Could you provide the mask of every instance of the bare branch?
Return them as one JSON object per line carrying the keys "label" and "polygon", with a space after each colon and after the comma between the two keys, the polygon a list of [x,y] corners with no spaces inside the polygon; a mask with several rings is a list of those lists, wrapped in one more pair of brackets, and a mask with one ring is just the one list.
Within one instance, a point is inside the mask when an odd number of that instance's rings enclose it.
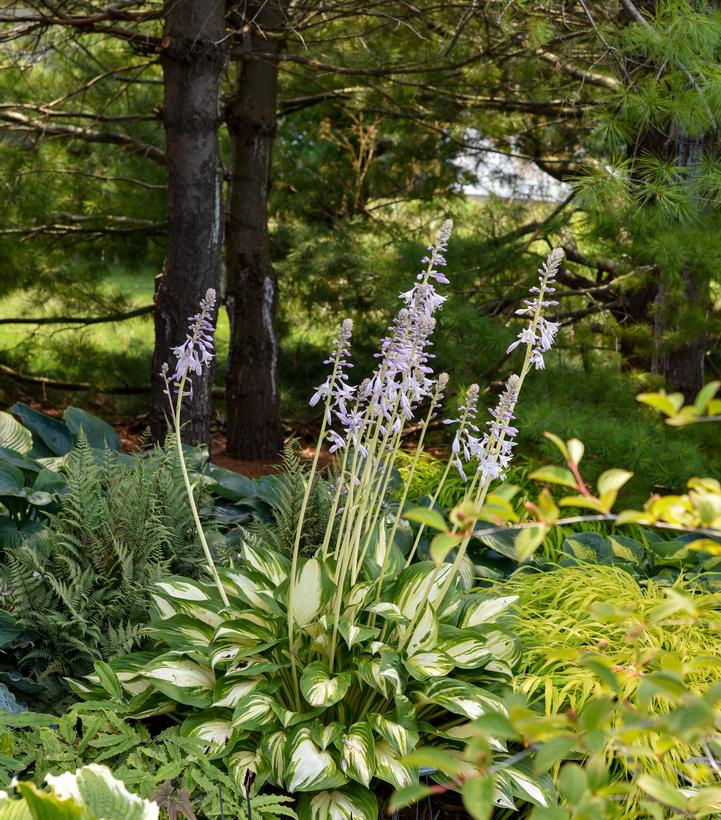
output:
{"label": "bare branch", "polygon": [[58,324],[87,326],[96,324],[120,322],[152,313],[156,307],[150,304],[126,312],[100,316],[79,317],[67,316],[35,317],[14,317],[6,318],[0,317],[0,325],[41,325]]}

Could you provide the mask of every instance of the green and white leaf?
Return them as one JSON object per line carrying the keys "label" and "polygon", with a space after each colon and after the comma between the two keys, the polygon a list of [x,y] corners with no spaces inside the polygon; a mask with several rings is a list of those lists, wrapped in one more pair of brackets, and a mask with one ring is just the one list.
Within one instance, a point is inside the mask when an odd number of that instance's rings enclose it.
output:
{"label": "green and white leaf", "polygon": [[368,787],[373,776],[376,764],[375,757],[375,743],[371,727],[366,721],[354,723],[341,739],[341,759],[340,764],[342,772],[352,779]]}
{"label": "green and white leaf", "polygon": [[418,778],[418,770],[411,766],[404,763],[388,743],[384,741],[379,741],[375,746],[376,766],[375,776],[397,788],[402,788],[416,782]]}
{"label": "green and white leaf", "polygon": [[259,691],[251,691],[239,700],[234,709],[232,722],[233,728],[245,731],[256,730],[267,730],[278,727],[278,719],[273,708],[275,701],[271,696]]}
{"label": "green and white leaf", "polygon": [[180,703],[201,708],[205,708],[211,706],[213,693],[216,683],[216,679],[212,668],[169,654],[161,656],[146,666],[140,675],[147,680],[158,690]]}
{"label": "green and white leaf", "polygon": [[[421,616],[414,627],[408,642],[406,650],[407,654],[411,656],[423,651],[435,648],[437,644],[439,627],[438,622],[433,607],[428,603],[424,608]],[[402,636],[405,631],[401,631]]]}
{"label": "green and white leaf", "polygon": [[203,742],[205,751],[211,758],[216,757],[223,753],[232,734],[231,711],[222,709],[210,709],[186,718],[179,730],[182,736],[195,738]]}
{"label": "green and white leaf", "polygon": [[262,575],[276,587],[281,585],[287,578],[290,572],[290,561],[282,555],[245,542],[242,547],[242,555],[249,566]]}
{"label": "green and white leaf", "polygon": [[312,739],[309,727],[301,726],[294,734],[288,744],[285,777],[287,784],[287,788],[290,793],[333,789],[345,784],[347,779],[340,769],[331,753],[327,750],[322,750]]}
{"label": "green and white leaf", "polygon": [[444,585],[452,571],[452,567],[449,563],[437,568],[433,562],[427,561],[413,564],[402,571],[396,581],[391,600],[398,605],[402,615],[411,620],[416,617],[418,610],[427,604],[436,604]]}
{"label": "green and white leaf", "polygon": [[488,623],[494,621],[520,598],[517,594],[508,596],[490,597],[483,596],[474,598],[472,603],[464,612],[461,621],[461,627],[471,627],[483,623]]}
{"label": "green and white leaf", "polygon": [[298,810],[299,820],[376,820],[379,816],[379,810],[377,800],[374,794],[370,791],[354,784],[350,784],[344,788],[331,791],[324,791],[312,796],[304,794],[299,801]]}
{"label": "green and white leaf", "polygon": [[304,669],[300,682],[301,691],[305,699],[311,706],[320,707],[327,707],[341,701],[345,696],[352,682],[352,674],[347,671],[333,677],[329,675],[326,664],[320,660],[310,664]]}
{"label": "green and white leaf", "polygon": [[505,707],[500,699],[484,690],[465,681],[449,679],[434,679],[427,684],[423,692],[424,698],[454,714],[462,715],[471,719],[476,719],[482,715],[494,712],[506,713]]}
{"label": "green and white leaf", "polygon": [[301,626],[309,623],[317,618],[330,595],[333,587],[326,568],[318,559],[313,558],[306,561],[300,571],[294,591],[292,616],[296,625]]}
{"label": "green and white leaf", "polygon": [[12,415],[6,412],[0,412],[0,446],[21,454],[27,454],[32,448],[32,433],[15,419]]}
{"label": "green and white leaf", "polygon": [[418,680],[425,680],[436,677],[445,677],[451,672],[455,665],[453,659],[445,653],[437,650],[433,650],[418,653],[407,659],[404,663],[405,667],[412,677]]}
{"label": "green and white leaf", "polygon": [[238,674],[233,673],[225,675],[218,680],[213,695],[213,706],[234,709],[242,698],[259,688],[267,682],[265,678],[248,676],[242,673]]}
{"label": "green and white leaf", "polygon": [[419,739],[419,735],[417,731],[405,727],[379,714],[370,714],[368,719],[375,732],[379,735],[402,757],[406,756],[417,744]]}
{"label": "green and white leaf", "polygon": [[356,645],[375,638],[379,636],[380,632],[379,628],[374,628],[359,626],[344,619],[340,619],[338,626],[338,630],[345,641],[349,649]]}

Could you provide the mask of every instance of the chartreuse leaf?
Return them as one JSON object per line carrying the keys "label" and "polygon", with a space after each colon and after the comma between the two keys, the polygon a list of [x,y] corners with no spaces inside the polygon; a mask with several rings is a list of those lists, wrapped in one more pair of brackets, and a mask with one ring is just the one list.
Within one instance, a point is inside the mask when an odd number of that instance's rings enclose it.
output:
{"label": "chartreuse leaf", "polygon": [[348,786],[330,791],[323,791],[314,795],[303,794],[299,800],[298,809],[299,820],[377,820],[379,813],[377,800],[372,791],[350,783]]}
{"label": "chartreuse leaf", "polygon": [[430,508],[415,508],[405,513],[403,517],[408,520],[419,523],[437,530],[444,531],[448,530],[448,526],[444,518],[436,509]]}
{"label": "chartreuse leaf", "polygon": [[375,754],[375,743],[371,727],[367,721],[354,723],[344,735],[341,740],[341,769],[350,778],[368,787],[376,767]]}
{"label": "chartreuse leaf", "polygon": [[547,465],[536,470],[529,475],[530,479],[545,483],[557,484],[575,489],[577,488],[577,481],[570,469],[561,466],[553,465]]}
{"label": "chartreuse leaf", "polygon": [[311,736],[311,730],[306,726],[302,726],[295,731],[288,744],[286,761],[285,778],[289,793],[335,789],[347,783],[347,777],[343,774],[330,751],[320,749]]}
{"label": "chartreuse leaf", "polygon": [[683,407],[684,398],[682,393],[666,394],[663,390],[656,393],[642,393],[636,396],[637,401],[645,404],[661,412],[667,416],[673,416]]}
{"label": "chartreuse leaf", "polygon": [[568,461],[574,465],[578,465],[582,459],[585,451],[584,443],[578,439],[574,438],[569,440],[566,444],[568,451]]}
{"label": "chartreuse leaf", "polygon": [[463,783],[462,792],[463,805],[474,820],[489,820],[493,814],[495,795],[496,791],[494,779],[491,775],[482,777],[470,778]]}
{"label": "chartreuse leaf", "polygon": [[429,550],[432,560],[438,565],[443,564],[451,551],[458,547],[463,538],[461,533],[454,534],[450,533],[440,533],[432,539]]}
{"label": "chartreuse leaf", "polygon": [[302,694],[309,704],[316,707],[327,707],[336,703],[343,699],[352,682],[352,675],[348,670],[331,678],[326,665],[323,661],[317,661],[306,666],[301,677],[300,684]]}
{"label": "chartreuse leaf", "polygon": [[544,432],[544,436],[556,446],[564,457],[564,459],[568,461],[570,457],[568,449],[565,442],[561,438],[555,434],[550,432]]}
{"label": "chartreuse leaf", "polygon": [[674,809],[684,810],[685,806],[686,800],[682,793],[670,783],[654,777],[646,773],[644,773],[635,780],[637,787],[656,800]]}
{"label": "chartreuse leaf", "polygon": [[534,526],[525,527],[518,532],[514,540],[514,545],[518,561],[523,562],[529,559],[543,542],[546,532],[545,526],[539,524]]}
{"label": "chartreuse leaf", "polygon": [[721,381],[713,381],[706,384],[697,395],[693,406],[695,413],[700,416],[707,412],[708,406],[709,404],[716,394],[721,386]]}

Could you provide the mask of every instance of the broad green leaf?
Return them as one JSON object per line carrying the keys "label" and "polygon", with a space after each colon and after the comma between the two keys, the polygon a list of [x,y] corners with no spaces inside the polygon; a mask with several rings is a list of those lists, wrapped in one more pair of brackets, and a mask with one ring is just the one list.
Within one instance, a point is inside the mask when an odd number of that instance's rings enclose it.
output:
{"label": "broad green leaf", "polygon": [[536,470],[529,475],[530,478],[539,482],[557,484],[575,489],[577,488],[577,482],[571,470],[565,467],[553,465],[547,465]]}
{"label": "broad green leaf", "polygon": [[90,447],[102,450],[108,449],[120,452],[122,448],[120,438],[111,425],[101,419],[78,408],[70,406],[63,412],[63,418],[70,432],[75,439],[79,438],[81,428]]}
{"label": "broad green leaf", "polygon": [[32,448],[32,435],[29,429],[24,427],[10,414],[6,412],[0,412],[0,447],[13,451],[20,454],[27,454]]}
{"label": "broad green leaf", "polygon": [[310,729],[302,725],[291,738],[288,744],[287,752],[285,778],[287,782],[287,788],[290,793],[334,789],[345,784],[347,780],[329,751],[320,749],[312,739]]}
{"label": "broad green leaf", "polygon": [[20,419],[24,426],[32,432],[33,446],[31,453],[38,458],[66,455],[74,447],[74,440],[66,425],[54,418],[31,408],[22,402],[17,402],[9,411]]}
{"label": "broad green leaf", "polygon": [[299,820],[378,820],[379,814],[378,802],[372,791],[354,784],[350,784],[342,788],[329,791],[323,791],[312,796],[307,794],[301,795],[298,806],[298,814]]}
{"label": "broad green leaf", "polygon": [[340,767],[345,775],[367,787],[369,786],[375,770],[375,743],[371,727],[367,721],[354,723],[343,736],[341,740],[341,756]]}
{"label": "broad green leaf", "polygon": [[444,531],[448,530],[448,526],[443,516],[436,510],[432,508],[415,508],[404,513],[403,517],[407,520],[416,522],[440,531]]}
{"label": "broad green leaf", "polygon": [[477,777],[466,780],[462,787],[462,797],[464,806],[473,820],[489,820],[493,812],[496,792],[494,778],[490,776]]}
{"label": "broad green leaf", "polygon": [[230,710],[222,709],[208,709],[185,719],[180,728],[180,735],[195,738],[203,742],[206,753],[212,758],[221,755],[224,751],[233,731]]}
{"label": "broad green leaf", "polygon": [[16,467],[12,465],[4,463],[0,463],[0,497],[5,496],[16,496],[24,493],[25,478],[22,471]]}
{"label": "broad green leaf", "polygon": [[320,707],[328,707],[342,700],[352,683],[352,676],[350,672],[343,672],[333,677],[330,676],[326,665],[323,661],[317,661],[306,666],[300,680],[300,686],[303,696],[311,706]]}
{"label": "broad green leaf", "polygon": [[375,750],[376,756],[376,767],[375,776],[399,789],[406,787],[417,781],[418,777],[418,769],[405,763],[386,741],[381,741],[376,744]]}

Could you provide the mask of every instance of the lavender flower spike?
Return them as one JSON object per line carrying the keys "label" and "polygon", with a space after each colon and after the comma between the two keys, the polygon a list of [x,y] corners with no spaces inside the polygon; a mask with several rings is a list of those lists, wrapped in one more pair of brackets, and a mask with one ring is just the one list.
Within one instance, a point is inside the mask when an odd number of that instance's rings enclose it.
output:
{"label": "lavender flower spike", "polygon": [[537,369],[543,369],[545,365],[543,356],[552,346],[560,324],[549,321],[542,316],[542,311],[547,308],[556,306],[558,302],[543,298],[548,294],[555,293],[555,279],[564,256],[563,248],[555,248],[548,256],[546,261],[539,270],[539,285],[530,288],[531,298],[524,301],[524,307],[516,311],[516,315],[525,315],[530,317],[529,325],[520,332],[516,341],[511,344],[507,350],[508,354],[520,345],[532,345],[530,362]]}
{"label": "lavender flower spike", "polygon": [[507,380],[505,388],[500,397],[497,405],[490,413],[492,420],[486,423],[490,430],[484,435],[478,450],[479,463],[478,470],[481,474],[481,488],[498,478],[505,479],[507,470],[510,463],[515,445],[515,437],[519,431],[512,424],[521,383],[520,377],[513,373]]}
{"label": "lavender flower spike", "polygon": [[463,468],[464,464],[468,464],[478,454],[479,440],[473,433],[478,433],[479,429],[475,422],[477,414],[477,406],[479,395],[479,384],[472,384],[468,389],[463,403],[459,407],[460,415],[459,419],[444,419],[444,424],[459,423],[452,445],[453,461],[462,479],[466,481],[466,475]]}
{"label": "lavender flower spike", "polygon": [[[214,357],[213,334],[215,329],[211,318],[216,302],[216,290],[209,288],[200,303],[200,312],[188,318],[189,327],[185,342],[172,350],[178,362],[170,380],[177,386],[191,373],[201,376],[203,366],[210,363]],[[188,377],[189,395],[192,400],[192,383]]]}

